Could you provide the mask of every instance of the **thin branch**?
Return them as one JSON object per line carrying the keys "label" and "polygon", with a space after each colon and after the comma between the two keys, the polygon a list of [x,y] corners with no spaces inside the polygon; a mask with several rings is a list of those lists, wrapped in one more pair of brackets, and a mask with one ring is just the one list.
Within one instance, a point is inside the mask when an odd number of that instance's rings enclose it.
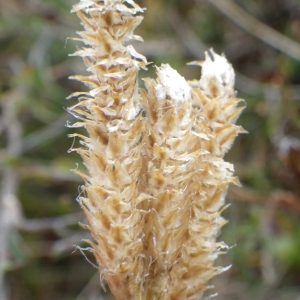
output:
{"label": "thin branch", "polygon": [[[66,113],[59,118],[55,121],[44,127],[24,137],[20,141],[12,140],[12,148],[15,148],[17,142],[22,144],[22,148],[20,150],[20,154],[30,150],[37,147],[45,142],[49,142],[50,141],[61,134],[65,129],[65,125],[67,121],[73,118],[70,114]],[[6,150],[3,150],[0,159],[0,163],[2,163],[6,160],[11,158],[11,153]]]}
{"label": "thin branch", "polygon": [[146,41],[142,43],[138,41],[136,41],[132,42],[132,44],[137,51],[148,57],[157,57],[162,55],[165,56],[170,56],[173,54],[179,55],[184,54],[185,50],[181,43],[172,37],[165,37],[167,36],[160,37],[160,36],[156,38],[150,38]]}
{"label": "thin branch", "polygon": [[[166,18],[168,22],[171,26],[188,52],[192,54],[196,59],[200,60],[204,60],[203,52],[209,48],[208,46],[204,44],[194,32],[184,18],[174,9],[170,9],[167,14]],[[265,93],[266,90],[273,89],[275,85],[266,84],[259,82],[237,72],[236,73],[236,85],[237,89],[248,95],[252,95],[256,93]],[[284,91],[288,94],[291,99],[296,100],[300,100],[300,85],[291,85],[293,86],[284,87]],[[279,100],[278,98],[273,100]],[[177,25],[180,24],[180,26]]]}
{"label": "thin branch", "polygon": [[60,33],[57,29],[49,26],[46,26],[42,31],[35,42],[32,46],[29,52],[28,59],[29,64],[35,67],[39,67],[45,60],[45,57],[49,49],[53,42],[57,37]]}
{"label": "thin branch", "polygon": [[84,241],[92,239],[92,235],[89,231],[85,231],[85,232],[80,231],[75,233],[70,234],[64,238],[54,242],[51,248],[50,256],[56,256],[64,252],[70,252],[74,250],[74,246],[76,245],[77,246],[83,243]]}
{"label": "thin branch", "polygon": [[[54,167],[41,164],[33,162],[34,163],[30,163],[22,165],[17,167],[18,173],[21,179],[31,179],[36,180],[36,179],[40,180],[41,178],[49,180],[54,180],[70,182],[75,182],[82,183],[82,178],[78,175],[68,169],[64,169],[59,167]],[[30,172],[27,171],[30,170]]]}
{"label": "thin branch", "polygon": [[65,129],[65,125],[67,121],[68,120],[72,118],[70,114],[65,112],[62,116],[55,121],[41,129],[34,132],[29,135],[25,136],[23,140],[23,150],[24,152],[32,149],[47,141],[48,142],[52,139],[60,135]]}
{"label": "thin branch", "polygon": [[237,5],[231,0],[209,0],[212,5],[213,5],[234,22],[249,33],[278,50],[295,59],[300,61],[300,44],[294,41],[258,20],[246,12]]}
{"label": "thin branch", "polygon": [[73,213],[66,215],[61,216],[59,217],[36,219],[25,219],[20,223],[19,230],[23,231],[32,232],[41,232],[46,231],[53,230],[57,231],[71,225],[79,224],[77,223],[84,220],[84,215],[81,211],[80,213]]}
{"label": "thin branch", "polygon": [[255,191],[250,188],[243,187],[243,188],[231,185],[230,185],[228,190],[227,197],[230,199],[245,202],[251,203],[255,203],[264,204],[267,198],[268,197],[264,195]]}
{"label": "thin branch", "polygon": [[265,205],[268,201],[272,201],[272,203],[276,203],[277,206],[282,208],[287,209],[292,213],[300,215],[300,198],[293,193],[288,191],[280,190],[274,190],[270,193],[266,195],[257,192],[250,188],[242,188],[234,186],[230,186],[227,194],[229,199],[245,202],[251,203],[255,203]]}
{"label": "thin branch", "polygon": [[[8,256],[8,240],[15,227],[21,221],[21,208],[16,195],[18,187],[18,174],[11,166],[5,166],[2,170],[2,188],[0,196],[0,246],[0,300],[4,300],[6,299],[4,274]],[[4,95],[1,102],[3,110],[2,119],[7,136],[7,153],[12,157],[17,157],[21,154],[22,145],[21,141],[22,131],[18,118],[17,113],[16,103],[24,91],[24,87],[22,85],[11,92]]]}
{"label": "thin branch", "polygon": [[[184,45],[195,58],[203,60],[204,58],[204,53],[207,49],[207,47],[198,37],[190,27],[189,25],[184,18],[182,18],[180,14],[174,9],[169,9],[167,14],[166,15],[166,19],[169,23]],[[177,25],[180,24],[180,26]]]}

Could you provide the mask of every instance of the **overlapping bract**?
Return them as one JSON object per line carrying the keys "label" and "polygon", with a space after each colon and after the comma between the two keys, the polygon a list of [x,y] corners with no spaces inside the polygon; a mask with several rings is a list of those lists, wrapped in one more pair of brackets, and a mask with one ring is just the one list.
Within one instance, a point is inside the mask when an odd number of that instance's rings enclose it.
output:
{"label": "overlapping bract", "polygon": [[77,51],[74,55],[82,56],[91,75],[72,77],[88,85],[91,91],[72,94],[79,97],[80,102],[69,111],[81,120],[72,127],[85,127],[89,136],[80,136],[83,147],[74,150],[81,154],[89,174],[81,174],[85,181],[83,191],[86,196],[79,199],[89,221],[88,229],[92,232],[95,242],[90,242],[98,264],[101,277],[107,281],[113,294],[118,299],[155,300],[199,299],[208,287],[207,281],[225,269],[212,266],[219,253],[226,245],[215,240],[225,220],[220,216],[229,182],[238,183],[237,179],[232,176],[233,166],[223,160],[223,156],[230,147],[236,135],[244,130],[233,124],[243,107],[238,107],[239,99],[235,98],[233,89],[234,73],[231,66],[224,57],[218,56],[211,51],[206,54],[200,81],[195,81],[192,88],[169,64],[157,69],[158,80],[145,79],[146,91],[137,86],[137,74],[140,68],[145,68],[147,61],[127,42],[139,38],[132,33],[143,18],[134,14],[144,11],[132,1],[110,0],[83,0],[73,8],[82,21],[85,31],[78,33],[87,47]]}

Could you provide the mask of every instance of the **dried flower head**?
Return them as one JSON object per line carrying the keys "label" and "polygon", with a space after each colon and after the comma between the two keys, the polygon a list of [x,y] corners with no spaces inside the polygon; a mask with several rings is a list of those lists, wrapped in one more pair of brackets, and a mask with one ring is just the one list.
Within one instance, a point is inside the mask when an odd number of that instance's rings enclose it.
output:
{"label": "dried flower head", "polygon": [[85,185],[82,189],[87,196],[79,199],[89,221],[88,228],[92,233],[96,243],[91,242],[98,263],[102,278],[107,281],[113,294],[119,299],[128,299],[132,298],[128,280],[138,253],[134,244],[138,244],[140,238],[136,228],[141,220],[143,213],[134,209],[134,202],[138,197],[138,178],[141,171],[142,163],[141,153],[142,143],[143,119],[141,115],[140,98],[137,85],[137,74],[140,68],[145,68],[146,60],[143,56],[137,53],[131,45],[126,45],[129,41],[140,38],[132,33],[143,18],[134,14],[144,11],[132,1],[127,0],[131,7],[125,5],[122,1],[114,0],[96,1],[82,0],[79,4],[75,5],[73,9],[82,21],[85,31],[79,32],[80,38],[88,47],[80,49],[74,55],[82,56],[91,75],[85,76],[74,76],[73,78],[85,83],[91,90],[87,92],[74,93],[79,96],[80,103],[69,109],[71,113],[81,120],[72,127],[85,127],[89,136],[81,136],[83,148],[75,149],[82,157],[88,170],[88,175],[81,174],[85,181]]}
{"label": "dried flower head", "polygon": [[74,54],[82,57],[91,75],[72,77],[88,85],[91,91],[72,94],[79,97],[79,103],[69,109],[80,121],[72,127],[85,127],[89,136],[80,136],[83,147],[75,149],[83,159],[89,174],[78,173],[86,180],[82,189],[86,197],[78,198],[90,224],[85,226],[90,230],[95,242],[90,241],[102,279],[106,281],[117,300],[152,300],[199,299],[208,287],[209,280],[225,268],[213,266],[215,260],[222,250],[227,247],[225,243],[215,241],[220,229],[226,223],[220,215],[224,208],[226,191],[229,183],[239,183],[233,175],[233,166],[222,159],[238,133],[243,132],[242,128],[233,124],[243,108],[238,106],[240,99],[234,98],[234,70],[224,57],[216,55],[212,50],[206,53],[206,58],[202,65],[202,78],[191,87],[187,81],[167,64],[157,68],[157,80],[145,78],[145,90],[137,87],[137,75],[140,68],[145,68],[148,61],[129,44],[132,39],[141,39],[132,33],[143,17],[135,15],[143,10],[131,0],[81,0],[73,9],[81,20],[85,30],[78,33],[87,47],[79,50]]}
{"label": "dried flower head", "polygon": [[[223,156],[235,136],[243,130],[231,122],[242,109],[236,106],[241,100],[234,97],[233,84],[234,74],[231,66],[226,59],[211,52],[202,65],[202,76],[199,83],[199,88],[192,89],[181,75],[166,64],[157,69],[158,80],[144,79],[147,91],[143,95],[143,102],[147,110],[146,166],[146,171],[142,175],[146,193],[152,197],[146,202],[139,204],[142,210],[149,211],[151,223],[145,229],[147,250],[146,261],[143,267],[149,279],[145,282],[144,289],[148,288],[152,293],[152,299],[198,299],[208,287],[207,282],[225,269],[221,267],[214,267],[213,264],[219,253],[228,246],[221,242],[216,242],[216,238],[225,221],[220,215],[224,207],[224,202],[228,184],[232,182],[238,184],[237,179],[232,176],[233,166],[223,160]],[[196,107],[192,103],[199,103]]]}

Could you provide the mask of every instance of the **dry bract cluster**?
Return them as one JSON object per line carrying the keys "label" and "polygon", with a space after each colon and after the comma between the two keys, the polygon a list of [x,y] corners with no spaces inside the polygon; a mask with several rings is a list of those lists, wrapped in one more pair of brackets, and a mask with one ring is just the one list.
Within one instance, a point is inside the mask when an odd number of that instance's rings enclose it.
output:
{"label": "dry bract cluster", "polygon": [[212,266],[218,255],[226,246],[223,242],[216,242],[216,238],[225,221],[220,215],[229,183],[239,183],[233,175],[233,166],[223,160],[223,156],[230,147],[236,135],[244,130],[234,123],[242,109],[237,104],[241,101],[234,96],[234,73],[231,66],[224,57],[216,55],[212,50],[206,53],[206,60],[202,63],[202,78],[190,84],[167,64],[157,68],[157,80],[144,78],[146,91],[137,86],[137,75],[140,68],[145,68],[147,62],[144,56],[138,54],[128,42],[140,38],[132,33],[143,17],[135,15],[143,11],[134,1],[110,0],[81,0],[73,9],[82,21],[85,30],[78,33],[82,42],[88,46],[73,54],[82,57],[91,75],[72,77],[88,85],[90,91],[72,94],[79,97],[79,103],[68,110],[80,120],[72,127],[84,127],[88,131],[88,136],[80,136],[83,147],[75,149],[83,158],[88,174],[80,174],[85,180],[83,191],[86,196],[79,199],[89,221],[87,227],[92,233],[95,241],[90,243],[97,261],[101,277],[107,281],[113,294],[118,300],[199,299],[208,287],[208,281],[225,268]]}

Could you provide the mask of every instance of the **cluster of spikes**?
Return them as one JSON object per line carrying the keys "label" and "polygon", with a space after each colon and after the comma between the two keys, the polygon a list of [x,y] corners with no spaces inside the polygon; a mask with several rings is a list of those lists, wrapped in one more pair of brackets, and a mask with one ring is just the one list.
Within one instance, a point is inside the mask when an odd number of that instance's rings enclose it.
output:
{"label": "cluster of spikes", "polygon": [[224,154],[228,151],[237,135],[244,131],[241,127],[234,124],[243,108],[234,93],[234,71],[224,56],[219,56],[211,50],[205,53],[205,61],[201,62],[202,70],[201,79],[188,82],[166,63],[157,68],[157,79],[144,79],[145,89],[139,88],[137,75],[140,68],[146,69],[147,59],[135,51],[129,41],[142,39],[133,32],[142,20],[141,14],[144,10],[131,0],[82,0],[72,8],[81,20],[84,30],[79,32],[79,39],[86,45],[73,54],[83,58],[90,75],[71,77],[88,85],[88,92],[78,92],[71,95],[78,97],[79,103],[68,110],[79,120],[71,127],[85,127],[88,136],[76,134],[71,135],[80,138],[83,147],[71,149],[80,153],[88,173],[79,173],[85,181],[79,201],[88,219],[86,227],[93,234],[93,241],[89,241],[96,260],[101,280],[105,280],[117,300],[160,300],[202,299],[211,278],[227,269],[214,266],[214,261],[227,247],[225,243],[216,240],[221,227],[227,222],[220,216],[225,207],[225,196],[229,183],[238,184],[238,179],[233,176],[233,166],[223,160]]}

